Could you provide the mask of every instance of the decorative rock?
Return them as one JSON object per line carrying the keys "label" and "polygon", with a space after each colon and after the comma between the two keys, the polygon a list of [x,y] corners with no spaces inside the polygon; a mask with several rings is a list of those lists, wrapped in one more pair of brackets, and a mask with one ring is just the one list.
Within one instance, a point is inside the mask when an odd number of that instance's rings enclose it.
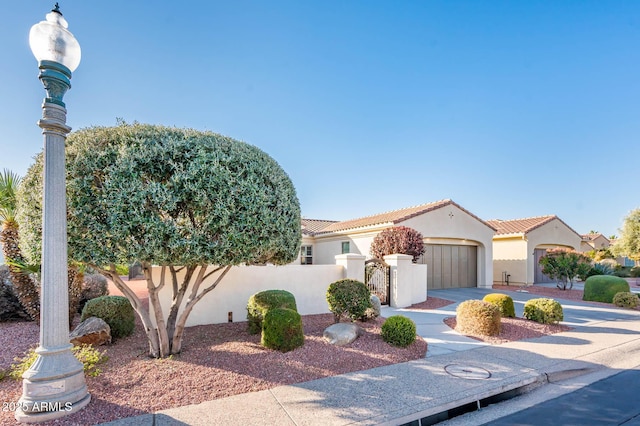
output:
{"label": "decorative rock", "polygon": [[95,346],[111,343],[111,335],[109,326],[103,319],[96,317],[89,317],[77,326],[69,336],[70,342],[74,345],[89,344]]}
{"label": "decorative rock", "polygon": [[371,308],[373,312],[373,316],[374,318],[380,316],[381,308],[381,302],[379,298],[374,294],[373,293],[370,297]]}
{"label": "decorative rock", "polygon": [[337,323],[330,326],[324,331],[323,336],[330,344],[341,346],[351,343],[356,340],[358,336],[362,335],[363,331],[359,326],[353,323]]}

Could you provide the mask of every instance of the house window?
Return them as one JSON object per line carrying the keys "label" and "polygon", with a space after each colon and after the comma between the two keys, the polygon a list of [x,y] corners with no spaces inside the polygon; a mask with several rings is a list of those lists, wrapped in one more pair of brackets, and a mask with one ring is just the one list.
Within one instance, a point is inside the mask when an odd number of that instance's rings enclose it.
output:
{"label": "house window", "polygon": [[311,245],[307,245],[305,246],[301,246],[301,264],[304,265],[311,265],[312,263],[312,247]]}
{"label": "house window", "polygon": [[342,254],[350,253],[350,242],[342,242]]}

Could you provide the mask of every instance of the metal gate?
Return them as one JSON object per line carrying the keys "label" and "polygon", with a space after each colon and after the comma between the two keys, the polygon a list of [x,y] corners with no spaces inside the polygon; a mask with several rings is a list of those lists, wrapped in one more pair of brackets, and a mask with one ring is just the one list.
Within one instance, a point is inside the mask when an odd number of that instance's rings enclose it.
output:
{"label": "metal gate", "polygon": [[390,300],[390,267],[383,261],[379,259],[372,259],[365,262],[365,283],[371,292],[377,296],[380,300],[381,304],[388,305]]}

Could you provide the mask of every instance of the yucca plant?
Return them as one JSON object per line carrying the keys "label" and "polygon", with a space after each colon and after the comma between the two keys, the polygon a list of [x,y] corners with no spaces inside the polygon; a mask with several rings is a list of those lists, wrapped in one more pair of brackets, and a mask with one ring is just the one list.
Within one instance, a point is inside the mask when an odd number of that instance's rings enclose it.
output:
{"label": "yucca plant", "polygon": [[21,182],[21,176],[5,168],[0,176],[0,221],[2,221],[2,229],[0,233],[0,241],[2,245],[4,257],[9,267],[10,274],[15,288],[18,299],[31,319],[38,322],[39,320],[40,304],[38,288],[36,284],[22,266],[27,265],[19,246],[18,224],[15,219],[16,209],[16,192]]}

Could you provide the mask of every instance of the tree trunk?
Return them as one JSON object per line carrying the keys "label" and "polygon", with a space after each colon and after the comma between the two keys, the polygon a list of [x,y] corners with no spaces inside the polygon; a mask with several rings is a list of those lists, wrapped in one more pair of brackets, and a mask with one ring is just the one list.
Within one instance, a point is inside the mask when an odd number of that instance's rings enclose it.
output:
{"label": "tree trunk", "polygon": [[170,343],[167,331],[162,308],[158,296],[158,291],[165,285],[165,280],[166,266],[162,266],[161,277],[161,283],[156,287],[153,282],[153,278],[151,272],[151,265],[147,263],[143,263],[143,270],[147,283],[147,287],[149,295],[150,309],[153,308],[156,322],[156,332],[159,342],[159,357],[162,358],[168,356],[170,352]]}
{"label": "tree trunk", "polygon": [[149,345],[150,357],[156,358],[160,358],[161,354],[158,333],[158,329],[154,327],[150,317],[149,312],[145,309],[140,300],[136,295],[122,280],[115,271],[115,268],[111,268],[114,270],[105,270],[95,265],[90,265],[99,272],[112,281],[121,292],[125,295],[140,318],[142,322],[148,339]]}
{"label": "tree trunk", "polygon": [[68,270],[68,292],[69,314],[69,328],[72,328],[73,321],[78,312],[78,308],[81,295],[82,291],[82,287],[84,278],[84,274],[80,272],[75,268],[69,267]]}
{"label": "tree trunk", "polygon": [[[40,320],[40,299],[39,290],[36,284],[28,274],[23,273],[19,267],[15,265],[10,265],[9,269],[11,277],[18,299],[31,319],[39,324]],[[22,253],[19,247],[18,224],[14,221],[5,221],[0,235],[0,242],[2,243],[4,256],[7,262],[11,261],[19,263],[25,263]]]}

